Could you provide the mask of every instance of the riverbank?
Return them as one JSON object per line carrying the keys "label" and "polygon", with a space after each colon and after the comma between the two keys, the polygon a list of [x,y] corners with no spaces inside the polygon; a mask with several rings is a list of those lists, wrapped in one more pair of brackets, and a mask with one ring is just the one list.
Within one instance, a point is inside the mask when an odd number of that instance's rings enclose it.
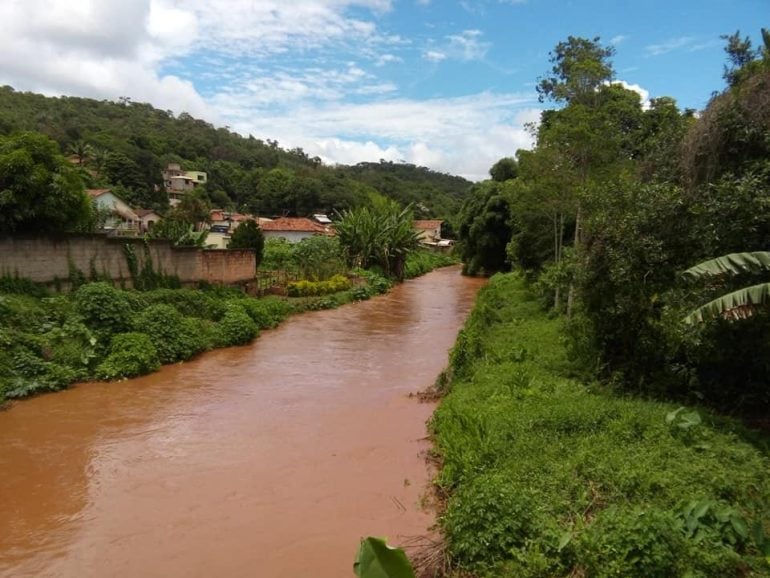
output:
{"label": "riverbank", "polygon": [[[51,294],[37,284],[6,278],[0,291],[0,402],[63,389],[75,383],[90,380],[114,380],[148,374],[165,364],[190,360],[202,352],[251,342],[264,329],[274,328],[289,315],[310,310],[329,309],[387,292],[393,286],[391,281],[374,272],[358,271],[358,282],[342,284],[343,290],[327,294],[321,283],[303,285],[299,297],[250,297],[233,288],[213,286],[200,289],[157,289],[146,291],[122,290],[104,282],[86,283],[70,294]],[[407,277],[413,277],[455,262],[443,254],[417,252],[407,261]]]}
{"label": "riverbank", "polygon": [[701,409],[616,396],[571,377],[561,319],[547,317],[517,275],[496,275],[483,290],[452,351],[447,392],[431,423],[442,468],[435,483],[446,498],[446,508],[440,519],[451,565],[457,576],[522,577],[563,576],[692,577],[770,576],[770,497],[768,443],[736,422]]}

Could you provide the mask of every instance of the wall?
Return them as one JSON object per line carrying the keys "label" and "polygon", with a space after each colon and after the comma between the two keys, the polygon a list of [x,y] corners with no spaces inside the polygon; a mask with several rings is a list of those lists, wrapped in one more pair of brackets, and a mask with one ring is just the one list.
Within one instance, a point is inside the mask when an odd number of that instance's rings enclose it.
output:
{"label": "wall", "polygon": [[88,277],[94,272],[101,276],[107,276],[115,282],[123,281],[130,284],[131,276],[127,263],[125,246],[132,246],[140,271],[143,265],[147,247],[155,272],[177,276],[182,283],[192,283],[200,281],[229,284],[246,282],[254,279],[256,271],[255,253],[249,250],[213,250],[205,251],[193,248],[175,248],[167,241],[134,239],[124,238],[109,238],[102,235],[67,235],[55,237],[34,237],[12,236],[0,237],[0,275],[17,275],[37,282],[50,283],[56,280],[64,281],[70,278],[71,271],[74,267]]}

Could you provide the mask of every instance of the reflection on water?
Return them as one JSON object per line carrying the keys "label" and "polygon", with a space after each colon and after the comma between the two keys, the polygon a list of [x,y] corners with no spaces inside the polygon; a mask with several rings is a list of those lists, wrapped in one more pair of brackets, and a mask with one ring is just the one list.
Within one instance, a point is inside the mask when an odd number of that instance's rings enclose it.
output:
{"label": "reflection on water", "polygon": [[339,309],[295,316],[248,346],[212,352],[192,362],[166,367],[156,374],[115,384],[85,384],[71,390],[22,402],[0,414],[0,576],[159,576],[340,577],[349,575],[359,537],[372,534],[397,537],[423,533],[433,520],[418,504],[427,475],[420,453],[425,447],[425,422],[434,408],[407,398],[407,394],[429,385],[445,364],[447,354],[481,284],[450,267],[401,285],[385,296]]}

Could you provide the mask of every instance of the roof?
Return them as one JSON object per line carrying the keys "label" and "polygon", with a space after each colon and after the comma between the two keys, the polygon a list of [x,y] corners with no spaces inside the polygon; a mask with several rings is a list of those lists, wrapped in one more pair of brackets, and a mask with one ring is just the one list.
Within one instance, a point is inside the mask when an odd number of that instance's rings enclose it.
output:
{"label": "roof", "polygon": [[111,189],[86,189],[86,193],[89,197],[94,198],[98,197],[106,193],[112,192],[111,191]]}
{"label": "roof", "polygon": [[413,226],[415,229],[426,230],[431,230],[439,228],[443,222],[442,220],[413,220]]}
{"label": "roof", "polygon": [[134,209],[134,211],[139,218],[143,217],[154,214],[154,215],[159,216],[160,216],[157,212],[151,209],[144,209],[140,208],[138,209]]}
{"label": "roof", "polygon": [[283,217],[267,222],[261,222],[260,225],[263,231],[284,232],[306,232],[323,234],[327,232],[327,228],[306,218],[294,218]]}

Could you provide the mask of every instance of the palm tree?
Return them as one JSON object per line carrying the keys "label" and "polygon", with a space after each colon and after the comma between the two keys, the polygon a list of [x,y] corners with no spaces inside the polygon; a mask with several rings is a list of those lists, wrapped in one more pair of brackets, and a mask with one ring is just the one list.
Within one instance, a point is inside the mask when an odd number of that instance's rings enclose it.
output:
{"label": "palm tree", "polygon": [[93,149],[90,144],[88,144],[81,140],[77,140],[69,145],[68,149],[70,153],[78,159],[78,166],[83,166],[85,162],[93,153]]}
{"label": "palm tree", "polygon": [[[753,315],[756,307],[770,303],[770,283],[765,282],[732,291],[696,308],[683,319],[685,323],[692,324],[709,320],[718,317],[731,320],[744,319]],[[687,269],[682,275],[687,279],[722,279],[728,276],[734,276],[747,273],[756,273],[770,270],[770,252],[759,252],[734,253],[706,261]]]}

